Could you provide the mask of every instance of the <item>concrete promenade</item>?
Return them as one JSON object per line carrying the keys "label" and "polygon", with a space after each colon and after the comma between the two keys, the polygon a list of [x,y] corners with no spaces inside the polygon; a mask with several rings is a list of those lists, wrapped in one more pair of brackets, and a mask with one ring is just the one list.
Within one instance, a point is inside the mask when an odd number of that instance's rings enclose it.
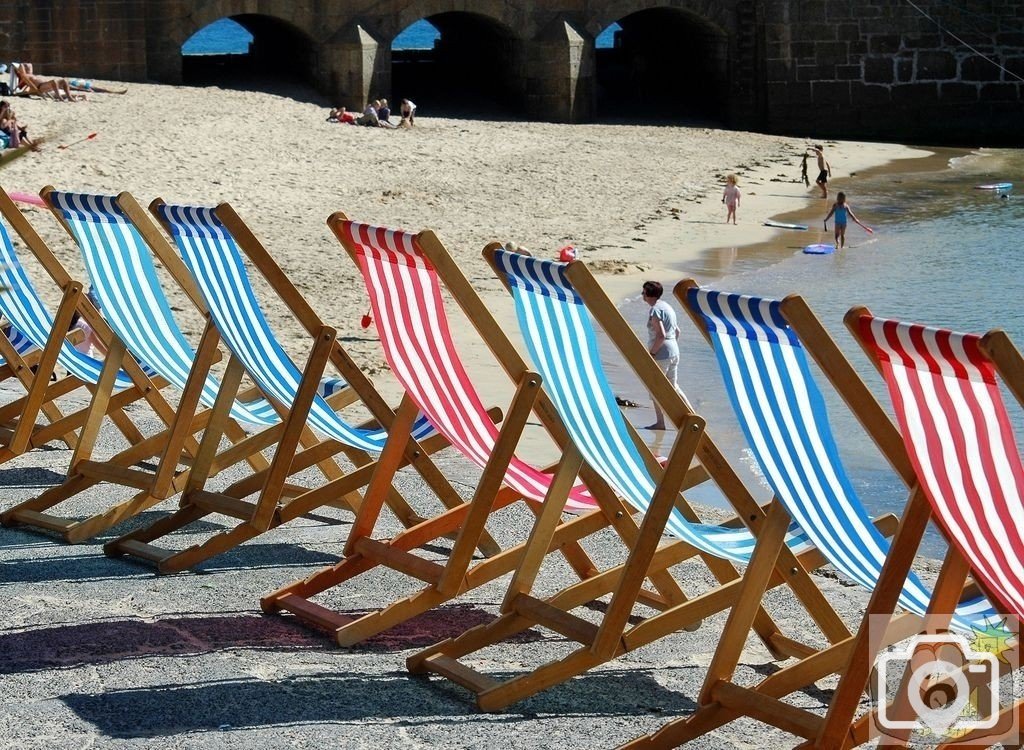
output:
{"label": "concrete promenade", "polygon": [[[0,528],[0,698],[0,748],[371,748],[394,747],[485,748],[611,748],[691,710],[725,616],[714,617],[693,633],[680,633],[498,714],[477,713],[463,690],[437,679],[411,678],[403,661],[412,651],[491,617],[502,597],[502,582],[482,588],[459,601],[349,651],[336,647],[322,634],[282,617],[261,614],[259,596],[338,558],[350,518],[329,509],[271,533],[205,565],[201,572],[159,578],[142,565],[106,558],[97,542],[72,547],[33,533]],[[66,449],[40,449],[0,467],[0,508],[34,495],[59,480],[70,456]],[[549,632],[530,631],[520,641],[487,651],[479,664],[499,672],[564,653],[565,641]],[[391,577],[370,574],[334,594],[328,601],[339,609],[357,611],[396,597],[409,586]],[[693,746],[712,748],[772,748],[791,745],[795,739],[749,721],[726,726]],[[850,623],[856,623],[866,597],[862,591],[826,576],[816,576]],[[773,596],[769,607],[782,626],[797,634],[807,630],[806,616],[783,595]],[[774,668],[760,643],[750,642],[744,656],[743,679],[754,679]],[[523,513],[510,513],[493,530],[499,541],[523,537],[528,524]],[[467,492],[474,486],[475,474],[449,455],[440,462]],[[702,590],[704,572],[696,565],[677,570],[690,593]],[[546,567],[542,581],[545,588],[569,582],[568,569],[558,564]],[[612,559],[618,551],[606,536],[589,546],[598,558]],[[416,480],[404,475],[398,485],[415,504],[421,492]],[[822,693],[797,694],[802,705],[821,705]],[[99,491],[79,509],[103,501]],[[168,503],[145,514],[147,520],[172,505]]]}

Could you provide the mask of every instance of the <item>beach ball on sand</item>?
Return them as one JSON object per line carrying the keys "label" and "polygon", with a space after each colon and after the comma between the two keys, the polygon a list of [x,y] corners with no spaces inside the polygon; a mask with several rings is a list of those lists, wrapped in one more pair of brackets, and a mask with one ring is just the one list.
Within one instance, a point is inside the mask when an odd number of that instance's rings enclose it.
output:
{"label": "beach ball on sand", "polygon": [[561,262],[570,262],[576,259],[576,249],[571,245],[566,245],[559,250],[558,260]]}

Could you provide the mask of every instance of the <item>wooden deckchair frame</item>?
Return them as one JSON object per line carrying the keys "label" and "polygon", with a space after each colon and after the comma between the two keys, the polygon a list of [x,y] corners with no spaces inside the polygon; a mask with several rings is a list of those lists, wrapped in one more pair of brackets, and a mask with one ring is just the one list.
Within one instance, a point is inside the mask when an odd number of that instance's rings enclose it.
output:
{"label": "wooden deckchair frame", "polygon": [[[55,437],[73,451],[78,436],[65,420],[65,416],[54,400],[86,385],[70,374],[55,379],[56,351],[59,341],[41,349],[36,348],[23,354],[18,352],[6,335],[0,333],[0,355],[5,359],[0,369],[0,381],[15,377],[26,390],[26,394],[0,407],[0,464],[50,440],[54,424],[61,423],[68,431]],[[81,284],[76,290],[71,289],[63,295],[61,305],[73,304],[72,296],[81,295]],[[81,409],[69,418],[79,425],[85,421],[88,409]],[[81,329],[75,329],[66,336],[72,343],[81,338]],[[40,413],[49,421],[51,428],[36,423]],[[59,305],[58,314],[63,312]]]}
{"label": "wooden deckchair frame", "polygon": [[[78,541],[90,537],[179,493],[187,482],[193,457],[199,448],[193,436],[206,427],[212,412],[198,410],[200,389],[211,366],[220,359],[215,331],[208,331],[201,342],[190,376],[195,387],[185,389],[166,429],[106,461],[89,463],[83,472],[70,473],[65,482],[46,492],[38,502],[53,505],[66,501],[100,483],[113,484],[136,490],[136,494],[112,505],[102,513],[69,531],[67,537],[69,541]],[[215,472],[244,459],[256,471],[264,470],[268,464],[259,452],[263,446],[256,437],[248,438],[244,430],[229,419],[224,426],[225,434],[234,445],[222,455],[230,455],[231,461],[218,459],[213,468]],[[53,203],[51,186],[41,191],[45,201],[65,231],[74,239],[73,231],[61,212]],[[43,263],[57,283],[61,283],[67,273],[52,254]],[[152,457],[157,465],[151,470],[134,465]],[[146,241],[153,245],[162,238],[156,230]],[[183,285],[186,295],[197,298],[197,292]],[[138,208],[136,213],[145,216],[145,212]]]}
{"label": "wooden deckchair frame", "polygon": [[[750,626],[749,612],[737,607],[730,614],[693,713],[670,722],[656,732],[625,744],[622,748],[665,748],[678,746],[744,715],[777,727],[807,740],[801,747],[830,748],[846,747],[854,715],[867,686],[876,656],[885,647],[916,634],[923,619],[908,613],[894,617],[900,594],[927,525],[927,502],[908,457],[899,431],[802,297],[792,294],[781,301],[780,312],[825,375],[908,488],[910,493],[878,580],[856,634],[779,670],[753,687],[739,686],[732,681]],[[840,684],[833,695],[827,718],[785,702],[781,699],[831,674],[841,674]],[[767,566],[782,547],[778,529],[790,521],[782,506],[774,521],[777,528],[760,543],[754,555]],[[764,594],[764,565],[751,563],[745,576],[743,599],[748,602],[760,600]],[[709,344],[711,339],[704,322],[689,306],[685,295],[698,284],[689,278],[676,284],[675,293]],[[881,633],[867,624],[881,617],[891,617],[889,628]],[[961,581],[955,599],[973,591]],[[867,722],[861,721],[859,743],[866,741]]]}
{"label": "wooden deckchair frame", "polygon": [[[0,406],[0,463],[56,438],[73,450],[77,441],[75,430],[85,422],[88,415],[88,408],[78,409],[75,413],[65,416],[54,401],[62,396],[90,385],[68,374],[58,379],[55,375],[57,356],[62,340],[75,344],[82,339],[82,330],[73,328],[61,338],[56,332],[67,329],[81,297],[82,285],[72,280],[65,289],[55,316],[54,333],[44,347],[20,354],[5,335],[0,335],[0,355],[6,360],[0,370],[0,380],[16,377],[26,391],[26,395]],[[28,222],[5,191],[0,190],[0,210],[5,217],[23,230]],[[50,422],[50,426],[37,425],[36,421],[40,413]]]}
{"label": "wooden deckchair frame", "polygon": [[[106,544],[105,551],[110,555],[129,554],[154,563],[160,573],[183,571],[324,505],[340,504],[357,513],[363,502],[357,491],[367,485],[377,462],[364,451],[330,440],[319,440],[306,425],[307,415],[327,365],[332,364],[349,385],[343,394],[328,401],[336,408],[361,400],[374,418],[364,426],[390,426],[395,414],[337,340],[336,331],[323,322],[237,213],[225,202],[214,211],[248,258],[314,340],[293,405],[289,408],[263,393],[281,414],[282,424],[265,430],[224,452],[232,460],[239,450],[260,450],[276,443],[273,459],[265,468],[217,493],[205,489],[206,482],[218,467],[216,448],[229,422],[230,403],[238,396],[244,369],[240,359],[230,354],[219,392],[190,474],[184,484],[178,510],[142,529],[136,530]],[[208,312],[186,267],[132,197],[122,193],[117,202],[201,312]],[[411,464],[446,505],[456,505],[459,497],[429,456],[447,444],[437,435],[417,443],[413,441],[399,458],[400,465]],[[238,524],[180,552],[173,552],[151,543],[216,512],[237,519]],[[421,520],[389,481],[384,499],[402,523],[411,527]],[[313,490],[287,484],[288,476],[317,464],[327,481]],[[347,475],[332,459],[341,453],[357,467]],[[159,198],[150,205],[150,212],[161,222]],[[220,339],[211,321],[203,336]],[[488,537],[480,543],[490,553],[497,548]],[[243,500],[257,492],[255,502]]]}
{"label": "wooden deckchair frame", "polygon": [[[635,626],[627,628],[644,575],[696,555],[690,546],[679,540],[658,548],[673,504],[691,521],[701,521],[682,496],[674,457],[664,470],[627,421],[634,443],[640,448],[652,476],[660,480],[637,541],[626,563],[603,574],[605,589],[598,589],[593,580],[573,585],[544,600],[530,595],[551,533],[538,522],[522,562],[510,584],[498,619],[409,657],[410,671],[440,673],[474,692],[480,709],[497,710],[678,630],[690,628],[701,619],[729,607],[742,606],[737,597],[742,580],[729,561],[699,555],[721,584],[712,590],[655,615]],[[583,263],[571,263],[565,274],[616,347],[641,375],[651,379],[650,388],[676,425],[693,415],[689,405],[671,386]],[[581,645],[565,657],[501,682],[461,664],[456,660],[536,625],[543,625],[577,640]],[[823,563],[817,551],[811,551],[767,568],[771,586],[791,583],[826,634],[835,642],[849,634],[804,572]],[[754,527],[763,526],[764,513],[732,471],[706,431],[696,445],[698,468],[728,493],[742,519],[749,519]],[[758,633],[774,656],[806,656],[811,649],[784,636],[757,601],[751,609]],[[568,612],[592,597],[614,591],[604,618],[598,627]],[[484,256],[507,287],[507,279],[498,270],[494,254],[502,247],[495,242],[484,249]],[[518,358],[507,339],[500,333],[502,347]],[[690,549],[689,554],[679,555],[681,549]],[[787,529],[782,524],[779,539]]]}
{"label": "wooden deckchair frame", "polygon": [[[72,519],[45,512],[74,495],[67,488],[91,482],[90,476],[110,465],[123,472],[131,472],[130,465],[154,453],[158,435],[146,438],[123,410],[126,405],[144,399],[165,427],[173,420],[174,410],[160,392],[168,384],[160,377],[150,378],[132,357],[82,290],[81,283],[73,280],[31,225],[6,194],[0,191],[0,212],[50,276],[64,292],[51,335],[42,355],[33,390],[27,398],[26,409],[38,407],[53,394],[62,395],[80,384],[91,392],[89,407],[37,430],[28,439],[35,446],[57,437],[65,438],[68,430],[81,426],[70,463],[66,482],[7,510],[0,518],[5,526],[21,525],[56,533],[66,541],[77,542],[90,537],[121,519],[124,507],[116,505],[86,518]],[[86,383],[75,378],[65,378],[51,385],[48,380],[74,312],[79,313],[92,328],[107,351],[102,371],[96,383]],[[108,416],[131,446],[103,462],[91,460],[103,421]],[[114,385],[119,368],[132,380],[133,386],[114,393]]]}
{"label": "wooden deckchair frame", "polygon": [[[380,506],[374,483],[388,481],[391,466],[386,456],[401,449],[408,437],[408,425],[416,407],[407,395],[398,413],[403,430],[392,433],[358,518],[350,533],[344,560],[263,599],[264,611],[288,610],[306,621],[333,632],[336,642],[350,646],[514,569],[525,550],[523,543],[481,562],[470,564],[474,541],[483,533],[490,514],[522,498],[515,490],[501,486],[528,415],[533,410],[562,452],[543,506],[526,503],[542,527],[551,530],[549,547],[533,553],[542,555],[558,548],[582,581],[594,577],[599,572],[578,541],[611,524],[624,539],[634,541],[639,531],[628,510],[599,479],[585,471],[582,477],[602,508],[560,524],[561,511],[582,461],[540,388],[540,376],[528,370],[507,340],[492,336],[498,325],[435,234],[427,230],[416,235],[417,244],[518,387],[494,448],[472,500],[384,542],[371,539]],[[356,619],[309,601],[313,596],[380,565],[424,581],[426,586],[412,595]],[[650,574],[657,592],[643,591],[641,596],[654,607],[665,608],[686,598],[676,582],[662,569]],[[444,566],[413,555],[410,551],[450,532],[459,532],[456,542]],[[357,251],[342,228],[346,216],[339,212],[328,218],[328,224],[355,263]],[[679,481],[696,482],[690,472]]]}

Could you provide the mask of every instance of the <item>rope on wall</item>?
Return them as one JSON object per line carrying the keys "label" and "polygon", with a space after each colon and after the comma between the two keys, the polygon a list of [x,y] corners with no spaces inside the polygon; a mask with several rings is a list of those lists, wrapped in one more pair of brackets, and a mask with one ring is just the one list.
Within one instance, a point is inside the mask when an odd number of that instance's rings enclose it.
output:
{"label": "rope on wall", "polygon": [[997,61],[986,55],[948,29],[937,19],[928,14],[927,12],[911,0],[905,0],[905,2],[916,10],[924,17],[936,24],[940,31],[946,34],[982,58],[994,65],[1008,75],[1019,81],[1024,82],[1024,78],[1012,71],[1008,69]]}

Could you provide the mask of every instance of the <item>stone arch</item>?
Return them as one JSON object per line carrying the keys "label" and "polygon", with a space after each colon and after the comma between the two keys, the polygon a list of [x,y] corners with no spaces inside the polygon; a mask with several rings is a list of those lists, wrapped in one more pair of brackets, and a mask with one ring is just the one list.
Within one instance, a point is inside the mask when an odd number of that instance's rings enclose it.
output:
{"label": "stone arch", "polygon": [[472,3],[472,10],[467,9],[467,3],[459,0],[421,0],[403,6],[399,12],[391,16],[382,25],[381,31],[385,34],[388,43],[403,30],[418,20],[450,13],[465,13],[487,19],[514,33],[517,29],[523,36],[527,36],[526,24],[530,18],[511,3],[503,2],[499,0],[482,0]]}
{"label": "stone arch", "polygon": [[735,2],[724,1],[711,3],[694,0],[610,0],[598,5],[593,13],[587,17],[585,24],[586,31],[595,37],[609,25],[626,17],[642,11],[661,9],[677,11],[702,20],[726,35],[734,34],[735,16]]}
{"label": "stone arch", "polygon": [[288,2],[267,3],[260,0],[207,0],[196,3],[178,31],[182,36],[174,40],[179,46],[195,32],[222,18],[245,16],[260,16],[272,19],[312,38],[313,18],[311,14],[311,4]]}
{"label": "stone arch", "polygon": [[177,29],[167,29],[177,49],[196,32],[223,18],[229,18],[243,26],[254,37],[250,54],[235,60],[183,60],[183,76],[187,82],[197,69],[204,79],[215,79],[220,73],[233,78],[274,75],[300,79],[310,83],[316,83],[318,69],[318,43],[309,30],[313,20],[299,3],[280,2],[267,5],[256,0],[214,0],[198,4],[190,15],[185,18]]}
{"label": "stone arch", "polygon": [[525,101],[524,40],[521,35],[522,23],[515,22],[519,16],[506,4],[486,0],[466,10],[450,0],[427,0],[405,8],[396,15],[389,41],[415,22],[426,19],[442,34],[433,50],[392,50],[392,94],[395,99],[407,97],[415,100],[419,106],[428,106],[430,112],[463,115],[523,113]]}
{"label": "stone arch", "polygon": [[728,118],[733,70],[730,54],[734,46],[736,9],[733,3],[698,3],[691,0],[658,0],[654,2],[614,0],[586,21],[587,31],[595,37],[615,21],[622,27],[615,49],[595,49],[596,104],[599,115],[641,120],[703,121],[722,122]]}

